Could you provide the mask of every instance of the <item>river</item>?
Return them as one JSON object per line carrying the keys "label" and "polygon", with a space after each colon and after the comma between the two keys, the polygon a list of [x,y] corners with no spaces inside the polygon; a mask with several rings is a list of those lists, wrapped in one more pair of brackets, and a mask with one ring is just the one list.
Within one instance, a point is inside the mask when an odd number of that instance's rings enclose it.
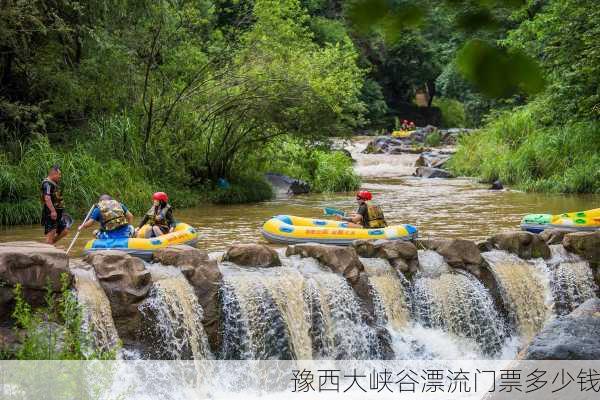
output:
{"label": "river", "polygon": [[[371,138],[359,137],[345,144],[356,161],[355,169],[363,180],[363,188],[372,192],[375,200],[383,207],[388,223],[408,223],[417,226],[422,238],[458,238],[481,240],[502,230],[517,229],[522,215],[532,213],[557,213],[595,208],[600,207],[600,195],[580,195],[526,193],[514,190],[490,191],[487,186],[467,178],[445,179],[425,179],[411,176],[417,156],[412,154],[388,155],[373,155],[361,154]],[[199,247],[211,251],[223,250],[230,243],[247,243],[261,240],[260,227],[265,220],[276,214],[290,214],[309,217],[322,215],[322,208],[326,206],[349,210],[356,207],[353,193],[327,193],[278,198],[271,201],[254,204],[234,205],[210,205],[189,209],[175,210],[176,218],[189,223],[200,230],[202,237]],[[20,240],[43,240],[43,231],[40,225],[24,225],[0,229],[0,242]],[[74,255],[80,255],[85,242],[93,237],[89,229],[81,235],[74,248]],[[63,245],[69,245],[66,239]]]}

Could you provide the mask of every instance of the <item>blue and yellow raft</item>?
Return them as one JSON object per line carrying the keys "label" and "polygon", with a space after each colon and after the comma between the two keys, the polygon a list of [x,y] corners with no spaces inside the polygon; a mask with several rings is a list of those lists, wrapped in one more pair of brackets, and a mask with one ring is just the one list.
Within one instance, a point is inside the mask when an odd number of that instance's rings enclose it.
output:
{"label": "blue and yellow raft", "polygon": [[[179,245],[183,244],[188,245],[195,246],[198,241],[199,234],[197,230],[188,224],[182,223],[178,223],[173,232],[158,237],[148,238],[130,238],[108,239],[94,239],[87,242],[84,249],[84,253],[89,253],[102,250],[116,250],[123,251],[132,255],[146,260],[151,259],[153,253],[160,249],[175,245]],[[150,228],[145,226],[141,230]]]}
{"label": "blue and yellow raft", "polygon": [[547,229],[555,228],[576,231],[593,231],[600,230],[600,208],[597,209],[559,214],[555,215],[549,214],[529,214],[522,218],[521,225],[521,229],[527,231],[534,233],[539,233]]}
{"label": "blue and yellow raft", "polygon": [[269,242],[287,244],[312,242],[316,243],[340,245],[349,245],[355,240],[381,239],[398,240],[411,240],[416,238],[418,233],[416,227],[407,224],[391,226],[377,229],[366,229],[348,228],[348,223],[340,221],[307,218],[288,215],[278,215],[265,222],[262,228],[261,233]]}

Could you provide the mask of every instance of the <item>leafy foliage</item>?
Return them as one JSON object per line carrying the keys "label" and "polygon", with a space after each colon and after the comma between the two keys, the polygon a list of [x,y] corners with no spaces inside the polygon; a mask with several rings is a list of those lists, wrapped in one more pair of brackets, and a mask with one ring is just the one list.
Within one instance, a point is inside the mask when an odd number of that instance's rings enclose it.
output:
{"label": "leafy foliage", "polygon": [[11,356],[20,360],[77,360],[100,359],[114,359],[116,354],[114,349],[110,351],[99,351],[94,348],[90,334],[83,328],[83,316],[81,308],[74,294],[69,288],[70,284],[68,275],[64,273],[61,277],[62,287],[59,299],[48,284],[46,296],[46,306],[41,309],[33,310],[23,297],[23,287],[18,283],[14,289],[15,301],[15,306],[12,314],[22,339],[15,351]]}

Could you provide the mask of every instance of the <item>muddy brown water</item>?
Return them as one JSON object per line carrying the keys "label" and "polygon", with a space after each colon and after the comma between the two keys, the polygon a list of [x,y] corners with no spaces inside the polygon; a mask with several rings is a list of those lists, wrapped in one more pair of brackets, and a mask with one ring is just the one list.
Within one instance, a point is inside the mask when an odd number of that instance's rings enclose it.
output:
{"label": "muddy brown water", "polygon": [[[502,230],[517,229],[523,215],[531,213],[557,213],[582,210],[600,207],[600,195],[578,195],[527,193],[513,190],[493,191],[471,179],[464,178],[450,179],[426,179],[411,177],[417,155],[365,155],[361,153],[368,142],[369,138],[358,138],[345,144],[356,160],[355,169],[363,178],[363,187],[373,192],[374,198],[383,208],[389,224],[409,223],[417,226],[422,238],[459,238],[482,240]],[[356,207],[353,193],[335,193],[331,194],[312,194],[289,197],[285,196],[263,203],[239,205],[208,205],[191,209],[175,210],[176,218],[197,227],[201,234],[200,248],[212,251],[222,250],[230,244],[263,241],[259,231],[262,223],[274,215],[287,214],[309,217],[320,217],[324,206],[350,210]],[[20,240],[43,240],[43,231],[40,225],[23,225],[11,227],[0,228],[0,242]],[[85,242],[93,237],[89,229],[81,235],[74,247],[73,254],[80,255]],[[70,241],[68,237],[62,244],[67,247]]]}

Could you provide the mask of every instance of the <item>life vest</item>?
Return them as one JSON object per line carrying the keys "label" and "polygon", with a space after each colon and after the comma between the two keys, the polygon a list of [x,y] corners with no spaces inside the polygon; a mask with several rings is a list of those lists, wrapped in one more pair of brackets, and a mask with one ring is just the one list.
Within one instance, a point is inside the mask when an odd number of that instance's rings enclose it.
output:
{"label": "life vest", "polygon": [[128,221],[124,210],[119,202],[115,200],[103,200],[98,203],[98,207],[100,211],[102,218],[103,226],[103,230],[107,231],[111,231],[119,228],[123,226],[128,225]]}
{"label": "life vest", "polygon": [[368,220],[368,225],[367,223],[368,228],[383,228],[387,226],[382,209],[377,205],[367,202]]}
{"label": "life vest", "polygon": [[155,212],[155,208],[154,206],[149,209],[146,214],[148,218],[147,224],[153,226],[165,227],[169,227],[169,223],[167,220],[167,214],[171,207],[168,203],[164,208],[159,209],[158,213]]}
{"label": "life vest", "polygon": [[53,186],[55,190],[51,195],[51,201],[55,209],[64,209],[64,200],[62,194],[62,192],[59,187],[57,183],[45,177],[42,182],[42,192],[40,198],[42,204],[45,204],[45,195],[46,195],[43,191],[43,186],[46,182]]}

